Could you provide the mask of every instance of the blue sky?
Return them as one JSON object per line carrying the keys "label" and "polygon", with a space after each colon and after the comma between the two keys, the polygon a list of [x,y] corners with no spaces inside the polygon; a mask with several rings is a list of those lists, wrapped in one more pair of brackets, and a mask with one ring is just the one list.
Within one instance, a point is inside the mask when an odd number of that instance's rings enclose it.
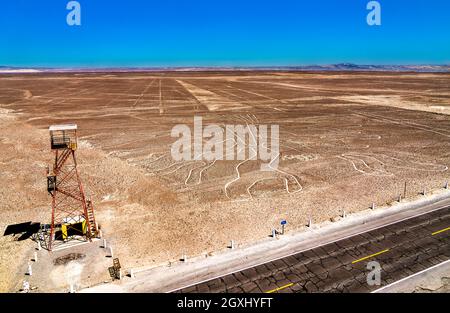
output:
{"label": "blue sky", "polygon": [[450,0],[379,0],[382,7],[382,26],[369,27],[366,22],[368,0],[257,0],[205,0],[129,0],[125,1],[101,0],[80,0],[82,26],[68,26],[66,20],[68,0],[9,0],[0,2],[0,65],[21,66],[77,67],[128,66],[255,66],[325,64],[347,62],[363,64],[450,64]]}

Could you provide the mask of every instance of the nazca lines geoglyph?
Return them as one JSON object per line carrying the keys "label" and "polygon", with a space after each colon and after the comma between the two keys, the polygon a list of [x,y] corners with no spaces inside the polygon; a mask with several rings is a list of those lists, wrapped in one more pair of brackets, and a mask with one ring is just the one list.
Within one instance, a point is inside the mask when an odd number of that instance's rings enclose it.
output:
{"label": "nazca lines geoglyph", "polygon": [[[222,144],[232,139],[234,149],[241,149],[237,142],[244,142],[245,149],[249,149],[249,157],[235,165],[232,174],[226,174],[228,180],[224,182],[219,182],[215,184],[223,184],[221,188],[227,199],[240,201],[247,200],[257,197],[264,196],[264,192],[260,192],[259,184],[265,182],[271,182],[271,185],[283,183],[284,192],[292,194],[302,191],[303,187],[298,178],[295,174],[270,166],[280,155],[276,156],[269,165],[273,170],[269,175],[263,176],[254,171],[247,173],[242,169],[245,164],[250,162],[251,156],[257,152],[251,147],[247,147],[243,138],[223,139]],[[340,154],[336,157],[351,164],[352,168],[360,174],[369,176],[390,177],[395,176],[396,169],[435,172],[443,172],[448,170],[448,166],[430,163],[424,163],[417,160],[409,160],[378,153],[360,152],[349,152]],[[209,189],[214,182],[208,178],[205,182],[206,173],[217,165],[217,161],[185,161],[175,162],[170,159],[170,154],[161,154],[150,160],[145,160],[145,167],[150,175],[170,176],[175,174],[184,177],[177,182],[188,190],[197,187],[201,189],[205,183],[210,183]],[[345,143],[349,140],[380,140],[381,136],[372,134],[368,135],[359,131],[344,135],[339,129],[322,135],[316,134],[320,139],[331,143],[338,141]],[[260,124],[255,114],[233,115],[238,124]],[[426,131],[432,130],[422,125],[413,124],[407,126],[419,127]],[[299,134],[284,132],[293,136]],[[292,150],[292,147],[284,145],[284,147]],[[302,150],[307,147],[302,143]],[[287,140],[287,142],[295,143],[295,141]],[[165,158],[167,162],[159,162]],[[223,118],[230,118],[229,114]],[[255,138],[254,133],[249,134]],[[281,189],[276,189],[278,193]],[[369,148],[368,144],[365,148]]]}
{"label": "nazca lines geoglyph", "polygon": [[[244,200],[251,200],[254,196],[254,191],[257,190],[258,183],[266,181],[283,181],[283,188],[287,194],[293,194],[301,191],[303,188],[298,178],[293,174],[271,165],[280,157],[279,152],[267,165],[274,171],[264,172],[264,178],[254,178],[250,183],[242,182],[243,174],[241,169],[243,165],[251,161],[256,162],[251,159],[257,152],[236,133],[236,138],[227,138],[221,142],[233,141],[233,149],[236,150],[236,154],[245,149],[249,150],[247,159],[243,160],[234,166],[233,173],[229,179],[222,186],[224,194],[227,199],[233,200],[239,197],[239,201]],[[170,153],[154,156],[150,159],[146,158],[139,158],[134,160],[128,157],[128,160],[143,167],[148,171],[147,175],[152,176],[161,176],[165,177],[173,175],[183,175],[180,171],[185,171],[186,173],[183,179],[178,183],[183,183],[184,188],[194,188],[206,183],[204,180],[206,172],[216,165],[217,160],[209,161],[175,161],[171,160]],[[234,116],[241,124],[244,123],[248,126],[250,124],[258,124],[259,120],[253,113],[246,115],[238,115]],[[263,147],[271,151],[267,144],[263,142]],[[255,140],[255,136],[250,129],[250,134]],[[240,183],[245,185],[245,187],[235,186]],[[246,198],[242,199],[242,193],[246,193]],[[240,141],[244,145],[237,145]],[[256,174],[251,172],[248,176]],[[237,187],[235,191],[232,187]],[[245,188],[245,191],[240,189]]]}
{"label": "nazca lines geoglyph", "polygon": [[443,165],[404,160],[383,154],[359,153],[346,153],[336,157],[350,162],[355,171],[359,172],[362,174],[372,176],[395,176],[395,174],[385,169],[390,167],[400,169],[405,169],[417,171],[442,172],[449,170],[447,166]]}

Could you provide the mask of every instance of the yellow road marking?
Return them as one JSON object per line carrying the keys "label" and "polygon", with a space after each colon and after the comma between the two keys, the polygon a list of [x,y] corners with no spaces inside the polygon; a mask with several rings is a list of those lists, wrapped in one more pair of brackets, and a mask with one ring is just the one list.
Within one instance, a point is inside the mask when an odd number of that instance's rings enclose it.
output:
{"label": "yellow road marking", "polygon": [[389,249],[386,249],[382,251],[376,253],[362,258],[354,261],[353,260],[352,264],[358,263],[359,262],[373,257],[389,251]]}
{"label": "yellow road marking", "polygon": [[279,287],[275,289],[267,291],[266,293],[273,293],[289,287],[293,285],[294,285],[294,283],[290,283],[290,284],[285,285],[281,287]]}
{"label": "yellow road marking", "polygon": [[432,232],[432,236],[436,235],[443,232],[450,230],[450,227],[447,227],[447,228],[437,231],[433,233]]}

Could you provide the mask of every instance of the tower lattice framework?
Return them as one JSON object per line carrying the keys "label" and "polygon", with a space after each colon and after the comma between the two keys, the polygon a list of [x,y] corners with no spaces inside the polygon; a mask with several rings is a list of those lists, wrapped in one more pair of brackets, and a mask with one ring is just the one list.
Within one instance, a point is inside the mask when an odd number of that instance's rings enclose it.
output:
{"label": "tower lattice framework", "polygon": [[98,235],[98,227],[95,220],[93,204],[91,200],[86,197],[77,167],[76,153],[77,147],[77,125],[70,124],[68,125],[54,125],[49,127],[51,143],[51,148],[54,152],[55,156],[53,167],[48,170],[47,179],[47,189],[52,198],[52,207],[51,220],[46,241],[48,250],[52,250],[56,244],[63,243],[67,241],[75,239],[90,240]]}

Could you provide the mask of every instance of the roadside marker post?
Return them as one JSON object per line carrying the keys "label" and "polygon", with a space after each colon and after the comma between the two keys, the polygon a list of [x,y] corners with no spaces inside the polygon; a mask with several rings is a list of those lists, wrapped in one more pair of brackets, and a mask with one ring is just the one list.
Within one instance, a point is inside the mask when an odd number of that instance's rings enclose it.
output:
{"label": "roadside marker post", "polygon": [[282,230],[281,234],[284,235],[285,233],[285,226],[287,225],[287,221],[286,220],[282,220],[280,224],[281,224]]}
{"label": "roadside marker post", "polygon": [[33,261],[35,262],[39,261],[38,260],[37,252],[34,252],[34,256]]}
{"label": "roadside marker post", "polygon": [[97,234],[97,238],[102,238],[102,232],[99,228],[98,226],[98,222],[95,222],[95,226],[98,231]]}
{"label": "roadside marker post", "polygon": [[276,238],[276,230],[274,229],[272,229],[272,236],[271,234],[272,238]]}
{"label": "roadside marker post", "polygon": [[375,203],[372,203],[371,209],[374,210],[375,208]]}
{"label": "roadside marker post", "polygon": [[32,276],[32,265],[30,264],[28,264],[28,273],[26,273],[30,276]]}
{"label": "roadside marker post", "polygon": [[30,290],[30,283],[27,281],[23,281],[22,290],[23,293],[28,293]]}
{"label": "roadside marker post", "polygon": [[447,189],[448,189],[448,182],[446,182],[444,188]]}

